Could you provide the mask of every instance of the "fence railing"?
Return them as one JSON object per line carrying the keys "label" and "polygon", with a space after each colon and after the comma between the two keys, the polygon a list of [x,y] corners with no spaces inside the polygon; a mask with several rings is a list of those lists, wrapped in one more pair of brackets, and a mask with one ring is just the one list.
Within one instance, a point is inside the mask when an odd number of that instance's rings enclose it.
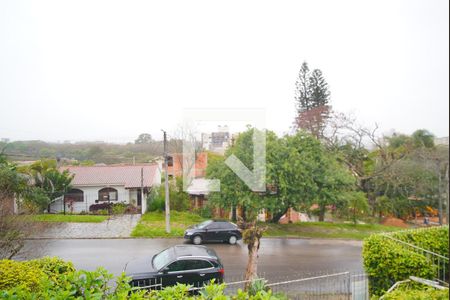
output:
{"label": "fence railing", "polygon": [[[406,249],[410,251],[414,252],[426,257],[429,262],[435,267],[435,277],[434,279],[448,286],[449,274],[449,258],[447,257],[420,247],[416,245],[395,238],[390,234],[384,234],[385,237],[393,241],[402,246]],[[425,229],[414,229],[417,230],[427,230]]]}
{"label": "fence railing", "polygon": [[[307,275],[303,277],[281,281],[277,280],[269,281],[262,277],[256,278],[253,282],[260,280],[265,282],[265,287],[271,290],[274,294],[281,293],[289,299],[309,299],[320,300],[324,299],[337,300],[343,299],[369,300],[368,289],[368,276],[365,274],[354,274],[350,272],[338,272],[329,274],[318,274],[313,276]],[[229,279],[225,283],[226,287],[224,291],[226,295],[231,295],[236,293],[238,289],[243,289],[249,281],[243,280],[233,280]],[[133,285],[135,289],[161,289],[163,285],[162,281],[143,280],[135,281]],[[191,291],[197,291],[202,289],[206,282],[199,282],[191,285]]]}

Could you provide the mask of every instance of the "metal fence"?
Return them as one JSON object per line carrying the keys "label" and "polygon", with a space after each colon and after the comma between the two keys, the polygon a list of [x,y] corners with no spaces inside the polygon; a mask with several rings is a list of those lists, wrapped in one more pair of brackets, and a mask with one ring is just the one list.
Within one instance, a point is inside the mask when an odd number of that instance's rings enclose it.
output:
{"label": "metal fence", "polygon": [[[449,276],[449,258],[439,254],[433,252],[415,245],[398,239],[393,237],[392,234],[384,234],[385,237],[393,241],[402,246],[409,251],[417,253],[427,258],[427,259],[435,268],[435,280],[439,281],[439,282],[448,286]],[[410,231],[418,231],[427,230],[427,227],[422,229],[415,229]]]}
{"label": "metal fence", "polygon": [[300,278],[278,282],[270,282],[266,285],[271,289],[273,293],[281,293],[285,295],[290,299],[328,299],[332,300],[345,299],[355,299],[362,300],[369,299],[368,290],[368,277],[364,274],[353,274],[350,272],[337,272],[339,273],[326,274]]}
{"label": "metal fence", "polygon": [[[327,300],[348,300],[352,299],[359,300],[369,300],[368,289],[368,276],[362,273],[340,272],[327,274],[317,274],[312,276],[308,273],[303,276],[299,276],[294,279],[276,280],[269,281],[261,276],[253,281],[263,281],[267,290],[271,290],[273,294],[282,294],[290,299]],[[236,278],[228,278],[225,283],[226,287],[224,291],[226,295],[232,295],[237,293],[238,289],[244,290],[245,285],[250,282],[234,277]],[[155,280],[143,279],[133,281],[134,289],[161,289],[163,282]],[[196,291],[200,290],[208,282],[199,282],[192,285],[191,290]]]}

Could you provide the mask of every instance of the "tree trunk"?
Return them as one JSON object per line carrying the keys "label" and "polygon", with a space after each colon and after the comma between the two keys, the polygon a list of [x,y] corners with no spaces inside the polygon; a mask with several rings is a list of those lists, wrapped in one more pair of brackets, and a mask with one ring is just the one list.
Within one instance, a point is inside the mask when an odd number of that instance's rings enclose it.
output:
{"label": "tree trunk", "polygon": [[246,245],[247,243],[248,253],[248,259],[245,276],[244,280],[246,281],[245,287],[246,291],[251,285],[253,280],[257,278],[257,268],[258,252],[260,245],[260,240],[264,232],[267,228],[266,226],[262,227],[257,225],[256,219],[250,222],[240,219],[238,223],[239,227],[243,230],[243,240]]}
{"label": "tree trunk", "polygon": [[260,238],[255,237],[252,241],[252,242],[248,244],[248,260],[246,269],[245,278],[246,283],[245,286],[245,290],[247,290],[251,285],[253,280],[257,278],[257,267],[258,253],[260,242]]}
{"label": "tree trunk", "polygon": [[247,219],[246,214],[246,210],[245,206],[242,206],[241,210],[242,216],[241,216],[244,221],[248,220]]}
{"label": "tree trunk", "polygon": [[236,222],[237,218],[236,206],[234,204],[232,207],[232,217],[231,217],[233,222]]}
{"label": "tree trunk", "polygon": [[324,205],[320,205],[319,208],[319,221],[322,222],[324,221],[324,218],[326,209]]}
{"label": "tree trunk", "polygon": [[270,222],[273,223],[278,223],[282,216],[287,213],[287,212],[289,208],[287,208],[282,211],[278,213],[273,214],[273,216]]}

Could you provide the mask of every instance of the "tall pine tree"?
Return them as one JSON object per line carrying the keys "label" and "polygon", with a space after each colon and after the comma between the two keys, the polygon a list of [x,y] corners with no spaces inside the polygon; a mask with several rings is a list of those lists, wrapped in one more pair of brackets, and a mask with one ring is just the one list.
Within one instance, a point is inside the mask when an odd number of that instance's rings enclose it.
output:
{"label": "tall pine tree", "polygon": [[307,63],[305,61],[301,66],[296,84],[295,97],[297,109],[297,115],[295,121],[296,129],[302,129],[309,132],[318,138],[322,137],[331,109],[329,104],[330,94],[327,83],[322,73],[319,69],[310,70]]}

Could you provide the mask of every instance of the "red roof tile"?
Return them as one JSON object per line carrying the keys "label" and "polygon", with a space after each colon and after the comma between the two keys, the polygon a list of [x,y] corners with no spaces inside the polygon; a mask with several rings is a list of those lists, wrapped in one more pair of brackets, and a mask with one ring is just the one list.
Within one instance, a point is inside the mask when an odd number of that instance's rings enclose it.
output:
{"label": "red roof tile", "polygon": [[157,164],[150,165],[129,165],[107,166],[70,166],[61,168],[64,170],[69,170],[69,172],[75,175],[71,185],[77,186],[110,185],[124,185],[125,188],[137,188],[141,186],[141,169],[143,169],[143,187],[151,187],[155,181],[156,174],[159,174]]}

